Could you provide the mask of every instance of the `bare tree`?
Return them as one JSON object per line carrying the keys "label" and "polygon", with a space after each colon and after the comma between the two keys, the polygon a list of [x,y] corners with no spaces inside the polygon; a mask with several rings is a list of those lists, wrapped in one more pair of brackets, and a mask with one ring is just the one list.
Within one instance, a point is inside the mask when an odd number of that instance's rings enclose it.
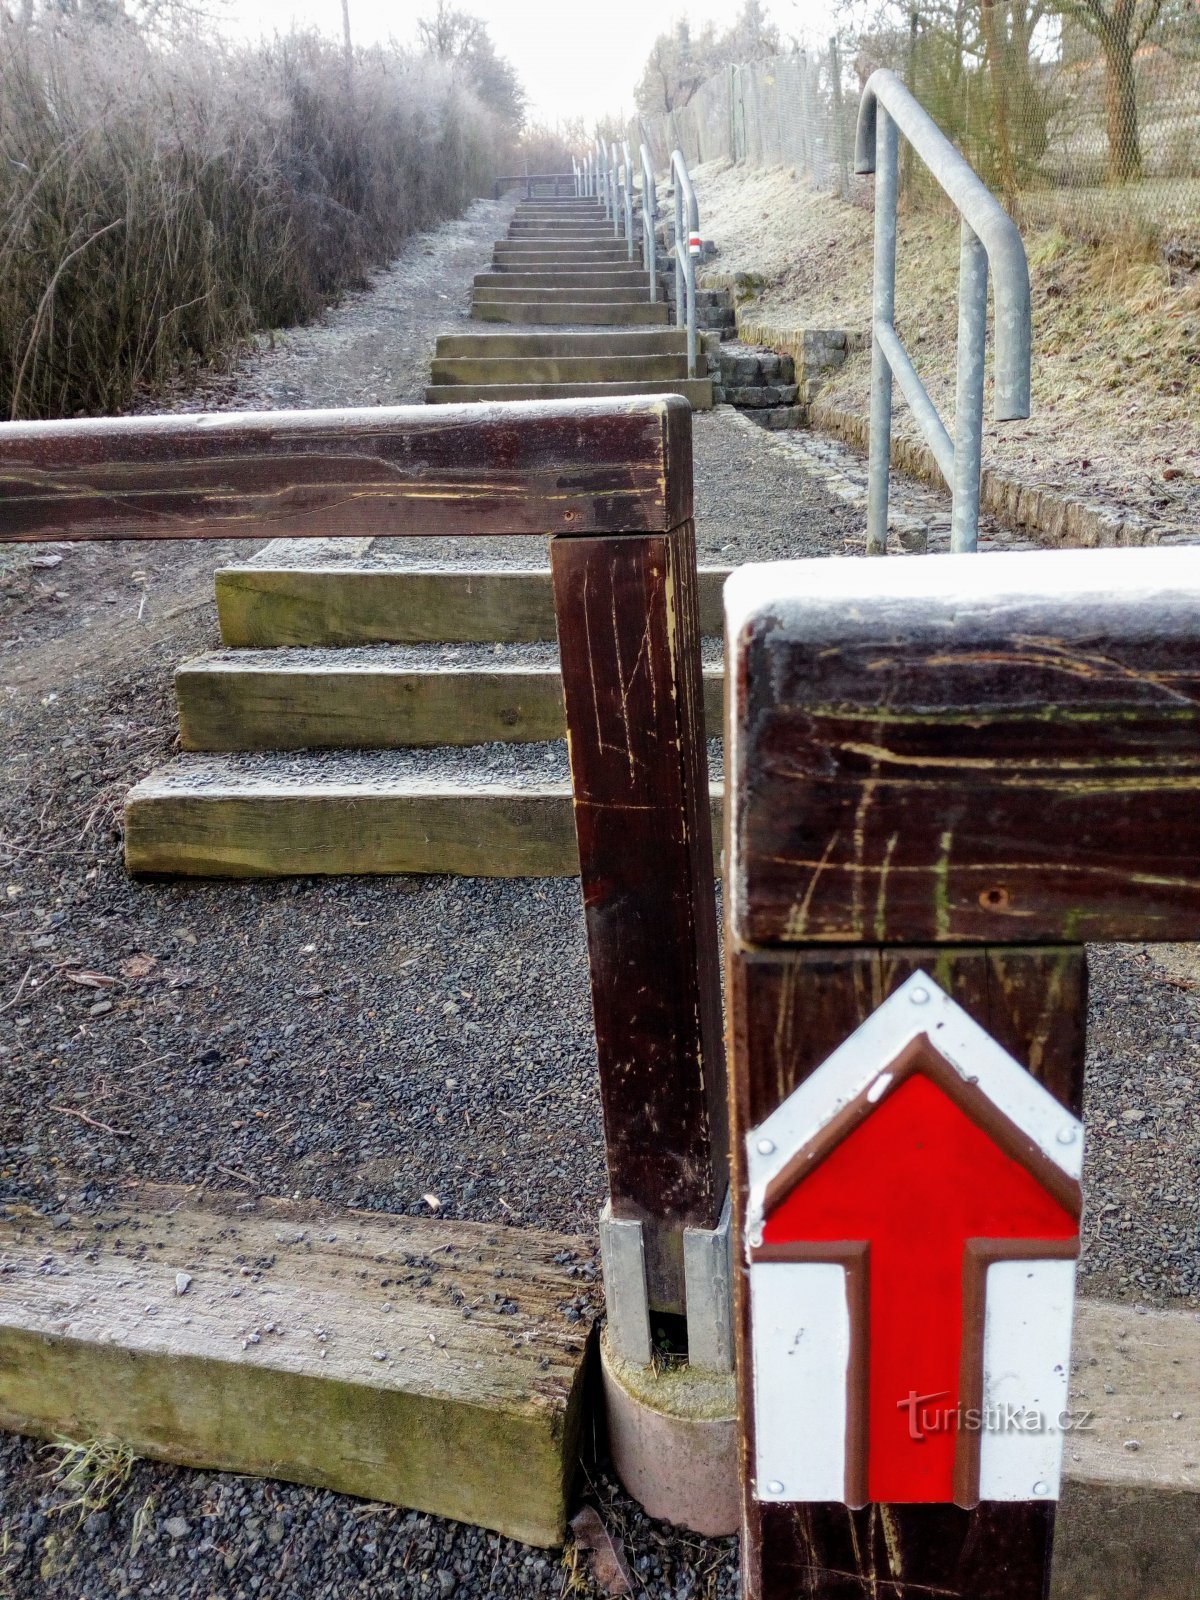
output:
{"label": "bare tree", "polygon": [[1104,56],[1106,79],[1105,106],[1110,179],[1118,183],[1140,178],[1143,169],[1134,68],[1136,54],[1163,13],[1165,0],[1057,0],[1054,9],[1061,15],[1073,20],[1097,40]]}

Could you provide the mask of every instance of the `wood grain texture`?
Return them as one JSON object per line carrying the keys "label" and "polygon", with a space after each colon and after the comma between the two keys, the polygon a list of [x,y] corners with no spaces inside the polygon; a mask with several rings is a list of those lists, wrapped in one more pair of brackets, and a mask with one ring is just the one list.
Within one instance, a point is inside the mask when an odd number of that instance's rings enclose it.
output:
{"label": "wood grain texture", "polygon": [[[593,1312],[573,1324],[566,1314],[592,1273],[593,1244],[573,1237],[503,1227],[346,1212],[333,1207],[260,1200],[249,1214],[234,1201],[199,1206],[188,1189],[148,1188],[102,1216],[56,1222],[13,1206],[0,1216],[0,1426],[47,1437],[118,1438],[140,1454],[187,1465],[283,1478],[473,1522],[542,1546],[560,1542],[575,1464]],[[176,1293],[176,1272],[190,1276],[184,1295]]]}
{"label": "wood grain texture", "polygon": [[[744,1238],[747,1195],[743,1155],[744,1135],[774,1109],[918,968],[926,971],[1065,1105],[1081,1113],[1087,980],[1085,954],[1080,948],[808,948],[753,952],[737,949],[728,945],[731,1131],[735,1239]],[[854,1512],[839,1504],[763,1505],[753,1498],[755,1448],[747,1270],[739,1248],[736,1270],[741,1479],[744,1493],[743,1564],[746,1600],[794,1600],[801,1595],[842,1600],[906,1600],[909,1595],[933,1594],[953,1600],[1045,1600],[1053,1525],[1053,1506],[986,1502],[969,1512],[953,1506],[870,1505]]]}
{"label": "wood grain texture", "polygon": [[966,572],[954,557],[930,557],[892,593],[861,562],[797,563],[777,569],[789,593],[743,616],[736,644],[740,853],[733,885],[735,931],[746,943],[1075,943],[1089,940],[1196,939],[1200,930],[1200,552],[1171,549],[1007,555]]}
{"label": "wood grain texture", "polygon": [[660,1310],[682,1310],[682,1228],[716,1226],[727,1185],[725,1079],[699,642],[693,529],[689,523],[668,535],[626,540],[555,539],[551,549],[613,1213],[644,1222],[650,1304]]}
{"label": "wood grain texture", "polygon": [[166,538],[423,536],[666,531],[692,515],[690,411],[684,401],[669,396],[565,403],[164,416],[6,425],[0,437],[0,541]]}
{"label": "wood grain texture", "polygon": [[[177,668],[175,679],[182,749],[196,751],[344,748],[377,749],[559,740],[566,735],[560,670],[554,665],[474,667],[390,665],[386,660],[339,662],[337,651],[279,665],[268,651],[200,657]],[[705,711],[710,725],[720,727],[724,675],[718,670],[704,674]]]}
{"label": "wood grain texture", "polygon": [[889,1506],[874,1504],[854,1511],[839,1503],[815,1503],[802,1507],[764,1506],[760,1533],[763,1561],[756,1585],[746,1572],[743,1591],[747,1600],[759,1595],[780,1600],[936,1600],[1047,1600],[1055,1509],[1052,1505],[985,1503],[969,1513],[951,1505]]}
{"label": "wood grain texture", "polygon": [[[578,875],[579,861],[571,795],[567,784],[543,783],[536,788],[498,785],[450,787],[396,778],[349,783],[327,779],[222,771],[211,762],[207,773],[193,780],[177,766],[168,766],[144,779],[128,793],[125,806],[125,864],[131,874],[239,878],[321,875],[440,873],[485,877],[565,877]],[[712,802],[719,812],[723,795],[715,788]],[[715,816],[714,836],[720,836],[720,815]]]}
{"label": "wood grain texture", "polygon": [[[531,642],[556,639],[553,597],[549,570],[447,568],[436,572],[380,566],[354,566],[335,560],[318,567],[287,565],[285,541],[277,564],[268,564],[265,555],[249,565],[219,569],[215,576],[217,605],[223,643],[232,647],[335,646],[368,643],[485,642]],[[723,626],[722,591],[728,568],[699,568],[700,627],[704,635],[720,636]]]}
{"label": "wood grain texture", "polygon": [[131,874],[214,877],[435,873],[488,877],[574,876],[579,870],[570,791],[566,784],[546,784],[536,788],[495,785],[451,788],[398,779],[353,784],[233,775],[223,781],[219,772],[191,783],[170,766],[140,782],[128,794],[125,805],[125,863]]}

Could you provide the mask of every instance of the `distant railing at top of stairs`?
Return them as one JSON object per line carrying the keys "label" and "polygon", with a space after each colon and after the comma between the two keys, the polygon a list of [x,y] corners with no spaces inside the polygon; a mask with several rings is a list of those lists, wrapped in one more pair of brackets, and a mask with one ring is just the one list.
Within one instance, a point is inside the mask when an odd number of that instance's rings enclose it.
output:
{"label": "distant railing at top of stairs", "polygon": [[523,174],[498,177],[494,184],[494,199],[499,200],[504,193],[514,188],[525,188],[525,200],[532,200],[539,195],[548,193],[551,198],[569,197],[572,192],[576,174],[572,172],[533,174],[527,172]]}
{"label": "distant railing at top of stairs", "polygon": [[[698,376],[698,335],[697,330],[695,260],[701,252],[698,204],[683,153],[676,148],[671,157],[671,175],[674,198],[674,243],[676,324],[687,328],[688,377]],[[629,141],[623,141],[620,149],[599,139],[583,159],[573,161],[576,196],[600,198],[616,239],[625,238],[629,260],[634,258],[634,174]],[[652,159],[646,143],[640,146],[642,198],[641,215],[643,264],[647,274],[650,300],[657,300],[657,194]]]}

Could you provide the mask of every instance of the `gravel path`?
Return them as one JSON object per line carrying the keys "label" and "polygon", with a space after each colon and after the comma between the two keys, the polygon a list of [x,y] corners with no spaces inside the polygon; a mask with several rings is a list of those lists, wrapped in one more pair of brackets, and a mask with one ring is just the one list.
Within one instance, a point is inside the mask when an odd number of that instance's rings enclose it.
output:
{"label": "gravel path", "polygon": [[[415,1212],[434,1191],[448,1216],[591,1231],[605,1186],[581,909],[576,882],[406,879],[141,884],[127,880],[120,859],[119,810],[128,786],[171,755],[176,723],[170,674],[180,660],[217,645],[211,572],[254,546],[190,544],[59,547],[60,564],[41,568],[16,551],[0,574],[3,767],[0,780],[0,1198],[53,1212],[87,1212],[132,1177],[307,1196],[363,1207]],[[0,1442],[0,1598],[17,1600],[162,1595],[178,1600],[324,1600],[354,1596],[561,1596],[569,1575],[558,1559],[450,1523],[277,1484],[139,1465],[113,1505],[76,1528],[36,1443]],[[1200,1135],[1192,1113],[1200,993],[1155,957],[1127,950],[1099,953],[1094,968],[1085,1288],[1167,1302],[1200,1295],[1195,1244]],[[416,242],[373,294],[351,297],[319,326],[286,335],[201,398],[211,406],[317,405],[417,397],[435,332],[463,325],[468,284],[498,230],[497,208],[481,202],[466,219]],[[853,549],[862,513],[799,452],[725,410],[696,419],[697,522],[702,560]],[[598,1481],[592,1496],[626,1537],[641,1593],[662,1600],[723,1600],[737,1589],[734,1543],[685,1538],[648,1522],[627,1499]],[[461,1134],[469,1108],[474,1136],[469,1151]]]}

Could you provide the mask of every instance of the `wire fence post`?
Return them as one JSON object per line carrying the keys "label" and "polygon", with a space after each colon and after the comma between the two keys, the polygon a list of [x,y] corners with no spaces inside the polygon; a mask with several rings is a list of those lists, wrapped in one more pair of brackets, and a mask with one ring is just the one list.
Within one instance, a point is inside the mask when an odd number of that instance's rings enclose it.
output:
{"label": "wire fence post", "polygon": [[850,196],[850,179],[849,154],[842,87],[839,44],[834,36],[829,42],[833,113],[835,121],[835,151],[838,175],[838,189],[840,197],[844,200]]}

